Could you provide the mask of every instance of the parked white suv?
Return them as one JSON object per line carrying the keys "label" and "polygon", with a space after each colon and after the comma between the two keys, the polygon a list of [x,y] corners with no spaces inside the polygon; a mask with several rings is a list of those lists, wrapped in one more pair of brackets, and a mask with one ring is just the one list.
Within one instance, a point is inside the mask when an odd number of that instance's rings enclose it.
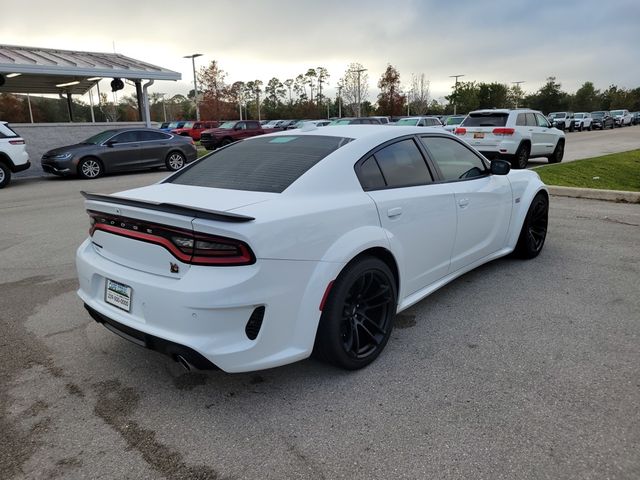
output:
{"label": "parked white suv", "polygon": [[11,174],[28,169],[30,165],[28,154],[26,150],[25,141],[14,131],[8,126],[7,122],[0,122],[0,189],[8,185],[11,179]]}
{"label": "parked white suv", "polygon": [[574,114],[574,120],[573,122],[574,130],[582,131],[586,129],[587,130],[592,131],[592,125],[593,119],[590,113],[586,112],[579,112]]}
{"label": "parked white suv", "polygon": [[455,134],[462,138],[489,159],[499,158],[509,160],[514,168],[526,168],[529,158],[538,157],[546,157],[550,163],[560,163],[564,155],[565,137],[564,132],[551,126],[547,119],[541,112],[527,109],[491,109],[474,111],[469,114],[455,131]]}
{"label": "parked white suv", "polygon": [[617,110],[613,110],[610,112],[612,117],[614,118],[615,124],[618,127],[631,126],[632,124],[633,117],[628,110],[624,109]]}

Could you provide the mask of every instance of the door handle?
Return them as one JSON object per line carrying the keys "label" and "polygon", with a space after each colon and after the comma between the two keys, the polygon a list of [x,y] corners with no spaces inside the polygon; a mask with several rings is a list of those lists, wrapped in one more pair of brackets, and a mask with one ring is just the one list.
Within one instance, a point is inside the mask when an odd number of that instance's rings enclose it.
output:
{"label": "door handle", "polygon": [[458,201],[460,208],[466,208],[469,204],[469,199],[467,198],[463,198]]}
{"label": "door handle", "polygon": [[401,215],[402,213],[402,208],[400,207],[394,207],[396,208],[391,208],[387,210],[387,216],[390,218],[396,217]]}

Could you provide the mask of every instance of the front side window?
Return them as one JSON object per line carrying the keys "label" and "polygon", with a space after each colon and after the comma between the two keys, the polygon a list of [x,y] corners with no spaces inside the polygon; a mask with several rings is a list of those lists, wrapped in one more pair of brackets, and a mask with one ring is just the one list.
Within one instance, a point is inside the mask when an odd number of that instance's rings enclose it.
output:
{"label": "front side window", "polygon": [[114,143],[130,143],[140,141],[140,137],[136,131],[129,131],[118,134],[111,141]]}
{"label": "front side window", "polygon": [[536,113],[535,115],[537,122],[538,127],[550,128],[550,125],[548,121],[542,114]]}
{"label": "front side window", "polygon": [[468,148],[454,139],[439,137],[422,137],[421,140],[427,148],[431,159],[436,163],[440,170],[445,181],[450,181],[473,178],[485,175],[487,172],[487,167],[481,159]]}
{"label": "front side window", "polygon": [[379,167],[383,175],[387,187],[394,188],[427,184],[432,182],[432,178],[425,161],[416,144],[412,139],[406,139],[387,146],[377,151],[374,156]]}

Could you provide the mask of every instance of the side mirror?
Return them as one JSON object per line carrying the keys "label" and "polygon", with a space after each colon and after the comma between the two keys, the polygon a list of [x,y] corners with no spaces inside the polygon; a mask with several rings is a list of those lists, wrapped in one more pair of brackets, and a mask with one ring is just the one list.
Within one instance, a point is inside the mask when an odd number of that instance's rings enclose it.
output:
{"label": "side mirror", "polygon": [[497,175],[506,175],[509,173],[511,166],[509,162],[504,160],[491,160],[490,170],[492,174]]}
{"label": "side mirror", "polygon": [[106,142],[105,145],[106,146],[110,148],[112,148],[115,143],[116,145],[117,141],[114,141],[110,140]]}

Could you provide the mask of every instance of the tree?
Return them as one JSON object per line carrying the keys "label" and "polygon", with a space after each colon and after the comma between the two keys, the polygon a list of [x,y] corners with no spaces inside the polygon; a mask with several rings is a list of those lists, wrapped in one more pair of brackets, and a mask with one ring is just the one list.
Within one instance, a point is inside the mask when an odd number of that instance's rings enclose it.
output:
{"label": "tree", "polygon": [[321,104],[323,99],[322,90],[323,84],[328,84],[328,80],[330,76],[326,68],[322,67],[318,67],[316,68],[318,87],[318,93],[317,98],[318,104]]}
{"label": "tree", "polygon": [[342,87],[341,94],[343,101],[343,105],[346,110],[350,111],[352,115],[360,115],[361,104],[368,99],[368,83],[369,79],[366,71],[360,63],[355,62],[350,64],[341,80]]}
{"label": "tree", "polygon": [[495,82],[491,83],[480,83],[477,85],[478,91],[477,97],[478,101],[478,106],[475,108],[504,108],[508,106],[508,94],[509,90],[507,86],[500,83]]}
{"label": "tree", "polygon": [[525,100],[529,107],[547,113],[554,111],[562,111],[568,109],[567,98],[567,94],[561,90],[561,84],[556,82],[556,77],[552,76],[547,78],[546,83],[533,95],[528,96]]}
{"label": "tree", "polygon": [[395,116],[403,114],[406,97],[402,94],[400,84],[400,74],[392,65],[388,64],[386,69],[378,82],[378,87],[380,90],[378,97],[378,113],[382,115]]}
{"label": "tree", "polygon": [[313,102],[313,94],[317,77],[317,73],[316,73],[315,69],[311,68],[309,69],[308,69],[304,76],[304,80],[305,84],[309,85],[310,95],[310,102],[314,103]]}
{"label": "tree", "polygon": [[593,83],[589,81],[587,81],[577,90],[573,98],[572,110],[577,111],[585,111],[590,112],[598,109],[600,105],[600,92],[596,90]]}
{"label": "tree", "polygon": [[524,91],[520,86],[521,85],[517,83],[509,87],[507,95],[507,106],[510,108],[516,108],[523,105]]}
{"label": "tree", "polygon": [[223,111],[226,110],[226,105],[223,105],[225,99],[226,89],[225,83],[226,73],[220,67],[217,61],[212,60],[208,67],[202,67],[198,73],[197,77],[203,97],[200,107],[204,118],[208,118],[212,119],[221,120],[223,115]]}
{"label": "tree", "polygon": [[458,82],[457,87],[454,87],[454,92],[450,95],[444,97],[449,103],[449,107],[448,111],[454,112],[454,106],[457,113],[468,112],[477,109],[479,102],[478,96],[479,90],[475,82]]}
{"label": "tree", "polygon": [[256,80],[250,81],[245,84],[245,93],[248,99],[249,98],[255,99],[255,101],[252,108],[256,109],[251,113],[255,114],[253,116],[259,120],[261,119],[261,113],[260,106],[261,108],[260,98],[260,94],[262,93],[262,89],[263,81],[256,79]]}
{"label": "tree", "polygon": [[290,78],[288,79],[286,79],[283,83],[286,87],[288,89],[289,99],[289,104],[290,106],[293,102],[292,97],[292,88],[294,84],[294,80]]}
{"label": "tree", "polygon": [[268,118],[275,118],[282,104],[281,99],[285,97],[286,92],[282,83],[278,78],[274,77],[266,84],[265,90],[265,97],[264,102],[265,116]]}
{"label": "tree", "polygon": [[429,109],[430,87],[430,81],[425,79],[425,74],[422,73],[418,75],[412,74],[411,84],[407,96],[407,102],[409,107],[407,113],[410,114],[423,115],[427,113]]}

